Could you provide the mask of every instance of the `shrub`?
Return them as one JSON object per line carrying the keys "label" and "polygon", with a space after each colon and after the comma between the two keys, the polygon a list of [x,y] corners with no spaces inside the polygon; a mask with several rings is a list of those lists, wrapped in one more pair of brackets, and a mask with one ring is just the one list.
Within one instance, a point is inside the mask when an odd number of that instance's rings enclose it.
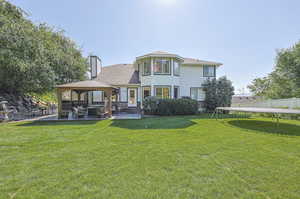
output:
{"label": "shrub", "polygon": [[149,96],[150,97],[146,97],[143,101],[143,108],[145,112],[145,113],[150,114],[156,114],[158,107],[159,99],[155,97]]}
{"label": "shrub", "polygon": [[189,96],[183,96],[180,98],[185,99],[191,99],[191,97]]}
{"label": "shrub", "polygon": [[198,111],[198,103],[196,100],[188,99],[159,99],[155,97],[149,97],[144,100],[143,104],[145,113],[147,114],[166,115],[187,115],[196,114]]}
{"label": "shrub", "polygon": [[[217,107],[230,107],[231,105],[231,101],[232,97],[234,94],[234,87],[232,86],[232,82],[225,77],[221,77],[218,79],[207,80],[204,89],[206,93],[205,98],[204,105],[207,112],[213,112],[216,108]],[[226,112],[228,111],[223,111]]]}

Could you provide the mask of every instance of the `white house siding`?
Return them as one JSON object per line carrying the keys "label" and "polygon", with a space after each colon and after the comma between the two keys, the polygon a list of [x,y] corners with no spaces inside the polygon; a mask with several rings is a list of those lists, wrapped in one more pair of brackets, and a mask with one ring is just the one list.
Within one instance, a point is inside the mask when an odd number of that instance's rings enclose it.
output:
{"label": "white house siding", "polygon": [[[180,78],[179,76],[163,75],[156,75],[150,76],[150,75],[148,76],[142,76],[141,79],[141,86],[151,86],[151,95],[155,96],[154,95],[154,86],[171,86],[171,97],[173,94],[173,90],[174,86],[178,86],[180,87]],[[182,89],[178,89],[180,90]]]}
{"label": "white house siding", "polygon": [[202,85],[205,81],[208,78],[203,77],[203,68],[202,66],[182,65],[180,71],[180,95],[183,96],[190,96],[190,88],[195,87],[202,87]]}
{"label": "white house siding", "polygon": [[141,86],[156,85],[179,85],[180,81],[179,77],[178,76],[162,75],[155,75],[151,76],[142,76],[141,82]]}

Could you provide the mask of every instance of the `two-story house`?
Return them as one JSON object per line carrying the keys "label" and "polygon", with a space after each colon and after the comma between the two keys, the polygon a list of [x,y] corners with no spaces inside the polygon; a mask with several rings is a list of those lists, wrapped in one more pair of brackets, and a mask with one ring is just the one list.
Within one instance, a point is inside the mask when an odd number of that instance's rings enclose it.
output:
{"label": "two-story house", "polygon": [[[184,96],[188,96],[200,102],[204,101],[205,95],[202,85],[207,78],[216,78],[216,69],[223,64],[216,62],[206,61],[190,58],[184,58],[178,55],[160,51],[156,51],[148,54],[137,57],[133,64],[120,64],[102,67],[99,72],[94,78],[119,88],[119,92],[114,100],[125,105],[122,107],[136,107],[140,105],[145,97],[154,96],[161,98],[180,98]],[[94,95],[94,101],[99,101],[103,100],[101,92]]]}
{"label": "two-story house", "polygon": [[179,55],[160,51],[156,51],[151,53],[136,57],[136,60],[131,64],[119,64],[102,67],[100,58],[93,56],[90,57],[91,72],[90,73],[90,81],[86,81],[82,83],[74,83],[58,86],[64,88],[69,88],[78,91],[84,87],[86,92],[67,92],[62,95],[62,101],[78,99],[79,104],[88,106],[103,103],[107,94],[99,89],[92,91],[99,84],[105,84],[105,87],[110,87],[115,89],[112,93],[112,104],[117,106],[118,109],[141,108],[143,100],[149,96],[155,96],[159,98],[179,98],[188,96],[198,101],[201,109],[201,105],[205,97],[205,93],[203,89],[203,83],[209,78],[215,78],[217,68],[222,65],[221,63],[201,60],[192,58],[184,58]]}

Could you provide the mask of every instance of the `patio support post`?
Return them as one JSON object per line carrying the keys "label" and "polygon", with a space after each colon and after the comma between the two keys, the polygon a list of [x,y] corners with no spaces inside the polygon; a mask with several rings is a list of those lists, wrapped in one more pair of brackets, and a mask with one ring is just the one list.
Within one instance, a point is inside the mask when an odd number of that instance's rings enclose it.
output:
{"label": "patio support post", "polygon": [[108,110],[108,116],[111,117],[112,115],[112,89],[109,89],[105,91],[106,93],[106,95],[108,99],[108,106],[107,104],[108,108],[107,106]]}
{"label": "patio support post", "polygon": [[57,89],[57,93],[58,107],[58,118],[61,118],[62,110],[62,90],[61,89]]}
{"label": "patio support post", "polygon": [[81,98],[81,91],[77,91],[77,104],[79,107],[79,103]]}
{"label": "patio support post", "polygon": [[73,106],[73,90],[71,88],[70,93],[71,106]]}

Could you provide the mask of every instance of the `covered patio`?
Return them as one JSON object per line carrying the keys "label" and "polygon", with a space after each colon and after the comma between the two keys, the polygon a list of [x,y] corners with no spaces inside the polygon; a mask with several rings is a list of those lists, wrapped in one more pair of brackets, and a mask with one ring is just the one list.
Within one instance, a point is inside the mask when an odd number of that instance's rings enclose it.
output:
{"label": "covered patio", "polygon": [[[112,94],[118,92],[118,88],[113,87],[113,86],[98,80],[88,80],[86,81],[82,81],[60,85],[57,86],[58,112],[58,119],[64,118],[68,118],[73,117],[70,119],[89,118],[93,117],[96,118],[108,118],[112,117]],[[93,100],[93,95],[94,91],[101,91],[101,99],[104,98],[103,100],[95,102]]]}

